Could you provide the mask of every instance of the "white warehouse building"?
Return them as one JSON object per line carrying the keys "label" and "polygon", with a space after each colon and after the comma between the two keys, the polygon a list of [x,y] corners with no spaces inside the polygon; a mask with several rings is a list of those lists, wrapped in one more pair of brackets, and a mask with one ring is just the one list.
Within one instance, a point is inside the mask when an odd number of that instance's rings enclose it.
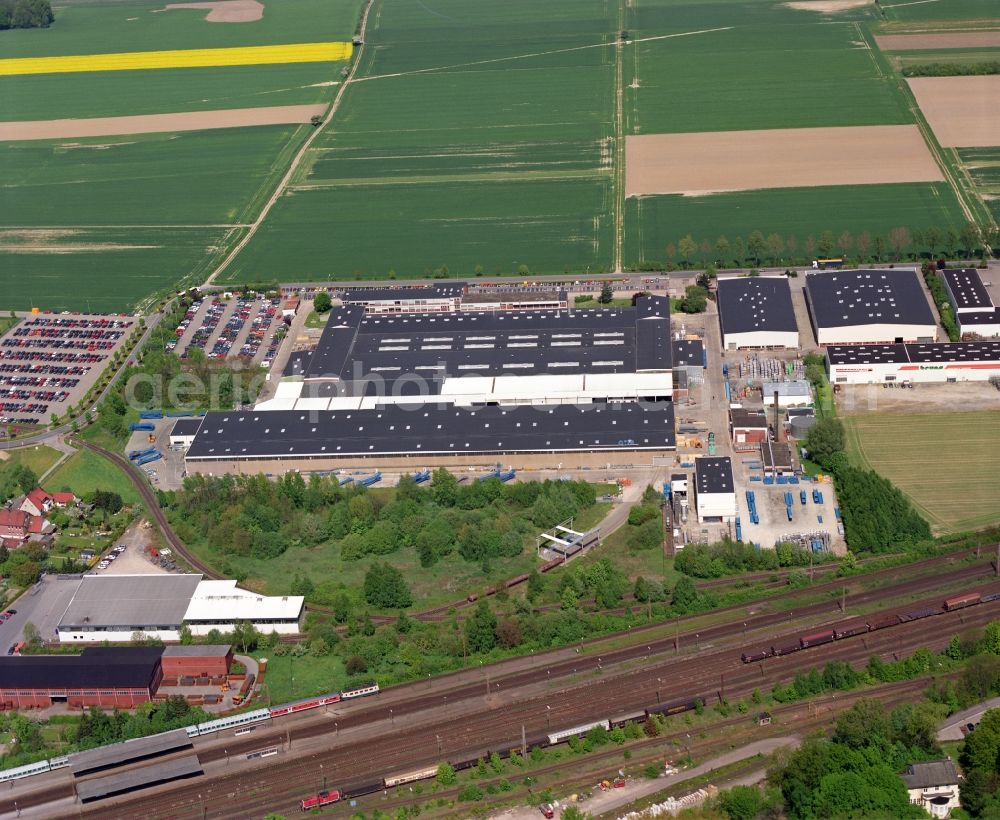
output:
{"label": "white warehouse building", "polygon": [[731,459],[727,457],[697,457],[695,461],[695,485],[696,509],[699,523],[714,521],[726,522],[735,520],[738,510]]}
{"label": "white warehouse building", "polygon": [[792,349],[799,347],[799,336],[788,278],[783,276],[772,276],[719,278],[717,282],[717,301],[724,348],[732,350],[752,348],[761,349],[785,348]]}
{"label": "white warehouse building", "polygon": [[838,345],[894,344],[935,341],[937,332],[937,324],[916,269],[877,269],[873,270],[843,270],[807,274],[805,278],[806,299],[817,342],[820,346]]}
{"label": "white warehouse building", "polygon": [[943,382],[984,381],[1000,378],[1000,341],[972,341],[970,342],[894,345],[830,346],[825,349],[828,371],[831,383],[847,385],[902,382],[924,383]]}
{"label": "white warehouse building", "polygon": [[298,634],[304,613],[304,598],[300,596],[265,596],[238,588],[235,580],[204,580],[201,574],[166,575],[162,574],[140,575],[87,575],[82,578],[57,627],[59,642],[80,643],[109,642],[129,642],[136,632],[165,641],[179,641],[181,626],[186,624],[194,635],[206,635],[213,629],[230,632],[238,622],[248,621],[261,633]]}

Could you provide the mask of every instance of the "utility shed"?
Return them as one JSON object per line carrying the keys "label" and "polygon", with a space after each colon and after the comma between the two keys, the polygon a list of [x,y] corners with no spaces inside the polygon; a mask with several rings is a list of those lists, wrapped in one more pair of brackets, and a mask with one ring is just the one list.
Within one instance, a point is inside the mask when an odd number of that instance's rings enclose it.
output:
{"label": "utility shed", "polygon": [[786,276],[761,276],[757,277],[724,278],[718,280],[717,300],[724,347],[728,349],[765,348],[797,348],[799,344],[799,335],[792,302],[789,282]]}
{"label": "utility shed", "polygon": [[730,429],[734,448],[738,450],[752,450],[768,439],[768,419],[762,411],[752,410],[745,408],[730,408]]}
{"label": "utility shed", "polygon": [[227,677],[233,658],[233,651],[231,645],[172,645],[164,648],[162,658],[163,676],[169,678],[186,676],[193,677]]}
{"label": "utility shed", "polygon": [[734,520],[737,514],[737,504],[731,458],[727,457],[697,457],[695,461],[695,490],[697,515],[700,523],[721,521],[725,522]]}
{"label": "utility shed", "polygon": [[916,269],[877,269],[873,270],[845,270],[809,273],[805,277],[806,299],[817,342],[820,346],[932,342],[936,339],[937,323]]}
{"label": "utility shed", "polygon": [[203,421],[203,417],[195,417],[191,418],[179,418],[173,426],[169,435],[169,442],[171,447],[189,447],[193,441]]}
{"label": "utility shed", "polygon": [[785,382],[765,382],[762,386],[762,397],[764,405],[773,407],[775,392],[778,396],[778,406],[782,408],[811,405],[812,401],[811,391],[809,383],[803,380]]}

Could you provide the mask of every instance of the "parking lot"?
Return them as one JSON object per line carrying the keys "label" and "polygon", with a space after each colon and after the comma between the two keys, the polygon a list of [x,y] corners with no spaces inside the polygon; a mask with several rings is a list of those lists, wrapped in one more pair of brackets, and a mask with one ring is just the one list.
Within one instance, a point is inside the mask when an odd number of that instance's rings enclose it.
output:
{"label": "parking lot", "polygon": [[43,640],[55,640],[57,636],[56,629],[61,618],[81,582],[80,576],[62,577],[45,575],[39,582],[13,604],[16,614],[6,622],[0,626],[0,652],[7,653],[11,646],[24,639],[23,633],[24,625],[30,622],[36,626]]}
{"label": "parking lot", "polygon": [[167,348],[183,358],[187,357],[192,349],[201,349],[209,359],[242,358],[267,367],[272,362],[287,332],[281,315],[281,300],[277,298],[268,299],[261,295],[246,297],[211,295],[195,301],[175,330],[176,339]]}
{"label": "parking lot", "polygon": [[53,414],[62,415],[67,408],[78,403],[95,382],[114,353],[126,340],[137,322],[133,317],[80,314],[27,314],[0,338],[0,424],[27,425],[47,424]]}

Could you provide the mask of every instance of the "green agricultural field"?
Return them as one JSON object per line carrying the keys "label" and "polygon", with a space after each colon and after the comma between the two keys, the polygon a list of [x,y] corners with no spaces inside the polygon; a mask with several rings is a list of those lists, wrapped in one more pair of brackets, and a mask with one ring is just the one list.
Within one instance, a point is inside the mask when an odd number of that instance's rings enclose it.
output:
{"label": "green agricultural field", "polygon": [[255,214],[284,171],[291,156],[311,126],[270,126],[67,140],[0,143],[0,175],[4,180],[4,210],[0,225],[69,227],[77,225],[227,225],[245,222]]}
{"label": "green agricultural field", "polygon": [[103,490],[117,492],[126,504],[138,503],[140,499],[138,493],[126,475],[113,464],[102,457],[88,450],[80,450],[56,470],[47,480],[47,490],[52,491],[60,491],[67,487],[77,495],[81,497],[95,490]]}
{"label": "green agricultural field", "polygon": [[991,211],[995,219],[1000,220],[1000,146],[990,148],[980,148],[958,149],[957,153],[959,160],[971,178],[987,206]]}
{"label": "green agricultural field", "polygon": [[1000,521],[1000,507],[997,503],[997,488],[1000,476],[1000,411],[902,415],[890,414],[874,414],[849,417],[844,420],[848,435],[849,455],[856,464],[874,469],[906,493],[936,531],[949,532],[977,529]]}
{"label": "green agricultural field", "polygon": [[0,230],[0,291],[3,310],[24,310],[36,306],[54,310],[83,310],[95,312],[124,312],[151,294],[171,289],[186,277],[203,281],[211,261],[217,260],[227,234],[239,235],[237,230],[194,228],[138,228],[74,229],[49,232],[43,243],[30,250],[33,232]]}
{"label": "green agricultural field", "polygon": [[[224,278],[228,280],[386,276],[422,276],[441,268],[466,277],[478,269],[488,273],[603,270],[613,266],[614,9],[594,0],[568,5],[517,0],[501,6],[446,0],[433,6],[377,3],[369,27],[363,61],[334,121],[310,150],[292,188]],[[441,36],[449,38],[448,50],[439,48]]]}
{"label": "green agricultural field", "polygon": [[[875,54],[867,48],[861,24],[838,16],[822,25],[814,12],[788,10],[780,4],[668,4],[635,10],[635,44],[628,48],[625,105],[629,133],[660,133],[909,123],[913,120],[895,86],[886,78]],[[683,31],[706,32],[666,40],[644,39]]]}
{"label": "green agricultural field", "polygon": [[445,267],[454,275],[470,275],[479,267],[487,274],[517,274],[524,266],[531,271],[579,271],[607,269],[612,259],[611,180],[550,182],[481,180],[477,182],[438,182],[432,185],[406,184],[325,188],[289,194],[226,275],[226,280],[249,281],[292,279],[298,281],[384,277],[393,270],[399,277],[423,277]]}
{"label": "green agricultural field", "polygon": [[[809,237],[816,239],[827,229],[837,238],[846,230],[855,238],[865,231],[885,236],[893,227],[924,228],[931,225],[960,227],[966,222],[952,190],[943,183],[904,184],[778,189],[725,193],[696,197],[676,195],[633,198],[627,200],[625,265],[639,265],[668,260],[667,246],[690,233],[698,243],[706,239],[712,247],[706,256],[710,261],[716,258],[714,246],[718,237],[725,234],[731,242],[739,235],[745,240],[752,231],[759,230],[766,236],[773,232],[781,235],[793,256],[812,256],[816,249],[809,250]],[[793,253],[789,241],[794,236],[796,249]],[[694,258],[702,259],[701,251]]]}
{"label": "green agricultural field", "polygon": [[[4,298],[0,307],[22,309],[35,305],[52,309],[126,310],[146,296],[172,286],[187,278],[203,281],[224,250],[242,232],[238,226],[254,217],[308,131],[309,126],[269,126],[265,127],[83,139],[64,142],[48,141],[0,143],[0,172],[5,180],[5,225],[0,224],[0,288]],[[86,282],[84,291],[70,287],[70,282]]]}
{"label": "green agricultural field", "polygon": [[2,119],[12,121],[119,116],[284,105],[313,104],[329,100],[332,95],[332,85],[338,81],[343,63],[309,63],[267,66],[239,66],[223,67],[0,77],[0,99],[4,101]]}
{"label": "green agricultural field", "polygon": [[[887,4],[879,5],[887,22],[957,21],[970,22],[975,21],[996,22],[997,8],[994,0],[935,0],[931,2],[915,3],[910,0],[896,0]],[[886,29],[893,30],[890,25]]]}
{"label": "green agricultural field", "polygon": [[4,32],[2,57],[48,56],[179,49],[212,48],[349,40],[355,32],[363,2],[358,0],[260,0],[265,10],[259,21],[233,23],[207,22],[207,9],[164,9],[170,0],[61,0],[54,6],[55,22],[49,29],[16,29]]}

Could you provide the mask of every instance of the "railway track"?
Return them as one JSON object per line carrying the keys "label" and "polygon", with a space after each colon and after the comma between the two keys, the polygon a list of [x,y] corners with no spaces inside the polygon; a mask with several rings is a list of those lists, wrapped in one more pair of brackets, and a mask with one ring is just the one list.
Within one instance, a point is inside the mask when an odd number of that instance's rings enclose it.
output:
{"label": "railway track", "polygon": [[[998,616],[1000,603],[946,614],[920,622],[912,629],[885,630],[828,645],[825,650],[804,651],[761,664],[742,665],[737,647],[703,652],[699,655],[677,660],[660,658],[643,668],[603,673],[592,666],[574,679],[561,682],[559,691],[537,694],[490,696],[476,714],[455,717],[427,715],[427,725],[411,726],[398,713],[394,723],[383,712],[381,722],[371,722],[379,706],[358,711],[358,719],[367,714],[368,732],[341,745],[335,736],[329,739],[334,747],[297,759],[286,758],[267,767],[265,776],[267,806],[277,807],[285,788],[300,790],[299,778],[312,778],[307,791],[316,789],[316,771],[320,769],[338,777],[331,784],[341,788],[354,786],[342,772],[389,772],[486,750],[505,743],[520,745],[520,726],[524,724],[529,738],[551,727],[559,728],[598,718],[595,708],[615,714],[698,692],[710,697],[721,690],[728,697],[744,696],[758,686],[763,688],[836,658],[857,664],[876,653],[887,657],[922,646],[943,647],[953,634],[970,625],[981,625]],[[260,780],[261,772],[219,773],[217,761],[282,741],[286,732],[260,731],[243,745],[228,742],[226,752],[203,750],[199,756],[221,778],[201,779],[195,784],[182,784],[166,794],[104,804],[86,813],[123,817],[149,814],[150,818],[195,816],[193,794],[203,794],[212,803],[203,810],[211,816],[227,816],[215,808],[225,803],[222,794],[253,795],[246,780]],[[292,741],[300,744],[308,738],[331,734],[331,718],[294,730]],[[36,798],[47,802],[58,794],[51,787]],[[352,724],[348,716],[339,715],[340,730]],[[22,807],[30,805],[23,794],[19,799]]]}

